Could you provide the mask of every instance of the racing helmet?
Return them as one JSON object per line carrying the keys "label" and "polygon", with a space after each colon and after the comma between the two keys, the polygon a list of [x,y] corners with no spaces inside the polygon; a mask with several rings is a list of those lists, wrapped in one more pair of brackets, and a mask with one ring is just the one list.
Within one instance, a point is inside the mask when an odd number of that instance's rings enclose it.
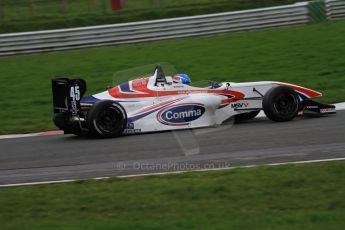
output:
{"label": "racing helmet", "polygon": [[191,82],[191,81],[190,77],[186,74],[175,74],[177,75],[173,76],[173,81],[176,83],[180,83],[189,85]]}

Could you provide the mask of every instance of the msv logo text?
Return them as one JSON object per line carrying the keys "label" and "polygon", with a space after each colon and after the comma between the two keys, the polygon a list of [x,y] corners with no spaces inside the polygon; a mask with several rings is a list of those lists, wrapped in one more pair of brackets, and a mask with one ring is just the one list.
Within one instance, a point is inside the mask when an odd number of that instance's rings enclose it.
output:
{"label": "msv logo text", "polygon": [[205,110],[203,106],[203,104],[197,103],[185,103],[187,104],[182,104],[178,105],[170,106],[161,110],[157,115],[157,120],[161,123],[166,125],[177,126],[189,125],[191,121],[197,120],[199,118],[204,114]]}

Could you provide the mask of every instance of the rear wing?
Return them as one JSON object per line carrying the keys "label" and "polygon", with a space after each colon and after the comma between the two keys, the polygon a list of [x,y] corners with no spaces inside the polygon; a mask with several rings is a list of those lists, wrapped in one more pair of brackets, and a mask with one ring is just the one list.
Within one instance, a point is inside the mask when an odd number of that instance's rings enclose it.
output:
{"label": "rear wing", "polygon": [[62,78],[52,79],[52,84],[53,104],[54,114],[59,113],[63,113],[67,114],[71,116],[76,116],[80,115],[80,101],[86,91],[86,82],[81,79],[74,79]]}

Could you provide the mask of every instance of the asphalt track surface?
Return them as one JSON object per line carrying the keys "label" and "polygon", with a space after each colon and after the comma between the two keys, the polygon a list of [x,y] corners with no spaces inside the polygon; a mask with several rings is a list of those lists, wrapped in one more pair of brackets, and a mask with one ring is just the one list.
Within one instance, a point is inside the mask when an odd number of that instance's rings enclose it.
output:
{"label": "asphalt track surface", "polygon": [[64,180],[141,174],[170,171],[179,171],[228,167],[270,163],[281,163],[295,161],[315,160],[345,157],[345,111],[338,111],[337,115],[317,118],[297,118],[291,122],[279,123],[272,122],[264,118],[259,118],[243,123],[234,125],[230,123],[219,127],[193,130],[176,131],[127,136],[113,139],[100,139],[82,138],[70,135],[32,137],[0,140],[0,185],[34,182]]}

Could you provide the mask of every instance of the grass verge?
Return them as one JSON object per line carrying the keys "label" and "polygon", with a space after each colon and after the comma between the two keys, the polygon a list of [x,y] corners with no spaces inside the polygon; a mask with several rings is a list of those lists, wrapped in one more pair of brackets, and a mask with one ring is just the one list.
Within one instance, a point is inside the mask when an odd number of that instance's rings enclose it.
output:
{"label": "grass verge", "polygon": [[128,179],[114,179],[103,181],[93,181],[56,185],[12,188],[0,190],[0,215],[1,229],[102,229],[256,229],[343,229],[345,225],[345,203],[344,199],[345,185],[345,162],[333,162],[301,165],[268,166],[212,172],[192,173],[173,175],[141,177]]}
{"label": "grass verge", "polygon": [[2,0],[0,3],[0,33],[30,31],[51,29],[66,28],[126,22],[148,20],[204,14],[266,7],[279,5],[290,4],[304,0],[201,0],[130,0],[125,8],[121,11],[111,12],[110,0],[75,0],[71,1],[67,0],[52,0],[48,1],[34,0],[15,1],[9,0]]}
{"label": "grass verge", "polygon": [[72,51],[7,57],[0,58],[0,133],[7,133],[30,132],[55,128],[51,121],[52,112],[50,79],[58,76],[81,77],[88,81],[88,94],[99,92],[112,83],[112,76],[116,71],[157,62],[168,62],[174,64],[180,72],[188,73],[194,81],[203,80],[233,81],[237,82],[272,80],[293,83],[321,91],[325,96],[321,98],[321,102],[334,102],[345,101],[345,29],[345,20],[304,26],[281,28],[264,31],[250,32],[156,42],[133,45],[129,45]]}

